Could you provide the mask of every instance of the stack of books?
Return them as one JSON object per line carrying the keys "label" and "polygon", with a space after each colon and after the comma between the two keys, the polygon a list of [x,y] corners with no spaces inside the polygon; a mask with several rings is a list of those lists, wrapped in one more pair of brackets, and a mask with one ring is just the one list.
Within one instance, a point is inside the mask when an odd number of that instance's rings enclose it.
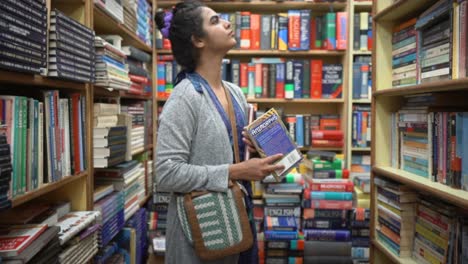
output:
{"label": "stack of books", "polygon": [[147,69],[146,63],[151,63],[151,55],[148,54],[132,46],[124,46],[122,49],[127,57],[126,63],[127,63],[129,71],[129,77],[132,83],[128,93],[143,95],[145,90],[145,87],[149,85],[151,86],[151,76]]}
{"label": "stack of books", "polygon": [[165,251],[165,238],[167,222],[167,214],[169,202],[172,194],[163,192],[158,192],[155,185],[153,193],[153,198],[148,207],[148,227],[150,239],[152,240],[152,247],[155,254],[159,255],[163,255]]}
{"label": "stack of books", "polygon": [[[146,117],[145,111],[144,102],[139,102],[126,105],[122,105],[121,108],[122,113],[127,113],[125,114],[131,115],[132,119],[131,123],[132,123],[130,134],[131,147],[130,151],[132,155],[140,152],[144,150],[146,141],[148,139],[145,135],[145,130],[147,133],[147,129],[145,129],[145,115]],[[150,111],[150,109],[146,109],[146,111]]]}
{"label": "stack of books", "polygon": [[94,117],[93,140],[93,149],[94,147],[93,156],[93,164],[95,168],[104,168],[113,166],[125,161],[127,149],[127,127],[119,124],[120,105],[118,104],[94,103]]}
{"label": "stack of books", "polygon": [[103,87],[111,90],[115,89],[122,90],[129,90],[131,83],[130,79],[128,76],[128,69],[125,64],[126,55],[120,48],[119,44],[120,44],[118,36],[113,36],[114,44],[110,43],[99,36],[96,36],[94,44],[96,49],[96,58],[95,62],[96,72],[96,80],[95,85]]}
{"label": "stack of books", "polygon": [[124,23],[124,15],[123,8],[122,4],[120,0],[94,0],[94,4],[99,8],[108,14],[120,23]]}
{"label": "stack of books", "polygon": [[137,32],[137,17],[135,5],[135,0],[123,0],[123,26],[130,30],[132,32]]}
{"label": "stack of books", "polygon": [[19,1],[10,0],[6,1],[1,1],[0,6],[2,10],[2,15],[0,22],[2,25],[2,41],[0,44],[0,68],[8,70],[39,74],[45,72],[46,65],[47,45],[47,9],[45,1],[34,1],[26,3]]}
{"label": "stack of books", "polygon": [[[351,261],[351,248],[350,211],[353,207],[353,195],[354,185],[352,181],[348,179],[350,173],[344,169],[343,159],[338,158],[334,152],[311,151],[307,154],[308,160],[305,160],[309,170],[306,178],[308,187],[304,190],[303,201],[304,234],[305,242],[304,258],[306,262],[335,263],[342,263]],[[330,248],[334,248],[333,252]]]}
{"label": "stack of books", "polygon": [[153,30],[152,15],[152,7],[147,0],[135,0],[137,3],[137,7],[136,11],[137,15],[137,36],[149,46],[151,47],[152,45],[152,34]]}
{"label": "stack of books", "polygon": [[69,212],[58,220],[57,226],[60,227],[59,238],[60,244],[63,248],[58,257],[60,263],[85,263],[92,259],[92,258],[98,251],[98,241],[100,225],[95,222],[100,217],[100,213],[95,211],[77,211],[73,212]]}
{"label": "stack of books", "polygon": [[353,110],[352,117],[352,147],[363,148],[370,147],[371,141],[371,106],[353,105],[352,112]]}
{"label": "stack of books", "polygon": [[392,74],[392,83],[393,87],[399,87],[417,84],[418,77],[417,56],[418,52],[417,41],[417,33],[415,30],[416,19],[411,19],[397,26],[393,29],[392,44],[392,59],[393,57],[392,66],[393,71]]}
{"label": "stack of books", "polygon": [[11,202],[12,194],[10,188],[12,177],[12,172],[11,155],[10,146],[7,142],[7,136],[4,134],[0,134],[0,157],[1,161],[0,166],[0,211],[8,209],[11,207]]}
{"label": "stack of books", "polygon": [[350,218],[352,223],[350,224],[352,235],[352,244],[351,253],[354,264],[365,263],[369,263],[370,251],[370,209],[364,208],[354,208],[351,212]]}
{"label": "stack of books", "polygon": [[100,184],[113,184],[116,191],[123,192],[125,203],[124,208],[124,218],[126,222],[139,208],[139,201],[143,200],[145,196],[145,174],[143,164],[135,160],[131,160],[119,164],[113,167],[100,169],[95,169],[95,183]]}
{"label": "stack of books", "polygon": [[95,80],[95,50],[93,46],[95,35],[94,31],[85,26],[62,13],[55,8],[51,13],[51,23],[49,35],[49,56],[48,76],[56,77],[81,82],[86,82],[93,83]]}
{"label": "stack of books", "polygon": [[98,222],[101,226],[101,230],[99,240],[99,248],[101,249],[107,246],[108,244],[117,234],[123,227],[125,223],[124,220],[124,208],[125,202],[123,192],[117,191],[118,192],[113,192],[99,200],[95,201],[94,208],[93,210],[100,212],[101,216],[98,218]]}
{"label": "stack of books", "polygon": [[393,253],[401,257],[410,257],[413,251],[414,235],[414,221],[416,214],[416,203],[419,195],[407,187],[398,183],[386,179],[378,178],[374,178],[374,183],[377,187],[377,212],[376,235],[377,239]]}
{"label": "stack of books", "polygon": [[126,226],[135,230],[136,237],[134,247],[136,252],[135,257],[135,263],[143,263],[147,256],[148,250],[147,227],[147,212],[145,208],[141,208],[127,221]]}

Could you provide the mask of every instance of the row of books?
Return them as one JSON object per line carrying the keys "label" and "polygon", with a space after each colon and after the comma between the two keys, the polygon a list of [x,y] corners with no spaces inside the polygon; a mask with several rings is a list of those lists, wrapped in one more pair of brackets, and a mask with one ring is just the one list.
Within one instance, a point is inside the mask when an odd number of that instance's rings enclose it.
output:
{"label": "row of books", "polygon": [[435,3],[417,17],[409,20],[397,26],[393,30],[392,44],[393,42],[392,60],[393,71],[392,76],[393,86],[397,87],[435,81],[463,78],[467,76],[466,43],[466,32],[468,4],[466,1],[450,1],[440,0]]}
{"label": "row of books", "polygon": [[401,257],[411,257],[416,261],[420,263],[463,263],[466,259],[466,252],[461,249],[466,248],[468,241],[464,235],[468,229],[466,215],[462,210],[438,200],[418,194],[406,186],[383,178],[375,178],[375,183],[377,187],[378,206],[376,232],[377,239],[391,251]]}
{"label": "row of books", "polygon": [[87,166],[85,157],[87,152],[85,145],[86,139],[85,127],[86,119],[85,109],[86,101],[83,95],[76,93],[60,96],[58,90],[51,90],[42,92],[41,99],[6,95],[0,96],[0,104],[4,107],[0,108],[1,129],[6,134],[7,142],[10,146],[13,172],[12,177],[11,196],[15,197],[38,188],[44,184],[58,181],[64,177],[77,174],[85,170]]}
{"label": "row of books", "polygon": [[371,110],[370,106],[353,105],[352,111],[352,146],[355,147],[362,147],[360,148],[370,147],[371,139]]}
{"label": "row of books", "polygon": [[352,99],[369,99],[369,101],[371,97],[372,85],[372,60],[371,56],[355,56],[352,68]]}
{"label": "row of books", "polygon": [[[222,78],[239,86],[242,90],[247,98],[284,98],[288,99],[301,98],[313,98],[318,99],[322,98],[331,99],[342,98],[343,90],[343,65],[325,63],[321,60],[307,60],[275,58],[260,58],[254,59],[249,63],[236,60],[224,60],[222,68]],[[158,59],[157,71],[158,81],[158,98],[167,98],[170,94],[173,88],[173,83],[179,68],[172,59],[172,56],[160,56]]]}
{"label": "row of books", "polygon": [[358,13],[355,13],[353,18],[354,22],[353,49],[356,50],[367,51],[371,51],[373,46],[372,27],[372,15],[367,12],[362,12]]}
{"label": "row of books", "polygon": [[[230,22],[236,38],[238,41],[237,48],[241,49],[260,50],[288,50],[295,51],[316,49],[331,50],[345,50],[347,47],[347,30],[348,18],[346,12],[329,12],[322,15],[312,16],[311,10],[288,10],[288,12],[275,14],[253,14],[248,11],[240,11],[233,13],[224,13],[220,14],[221,18]],[[171,45],[169,39],[161,39],[157,44],[157,48],[171,49]]]}
{"label": "row of books", "polygon": [[120,24],[122,24],[129,29],[151,48],[152,44],[152,29],[153,25],[152,21],[152,6],[145,0],[126,0],[122,1],[112,0],[94,0],[95,5],[115,19]]}
{"label": "row of books", "polygon": [[[468,190],[468,160],[464,155],[468,140],[468,114],[463,109],[466,100],[463,94],[459,95],[440,93],[438,94],[423,94],[412,96],[407,96],[405,104],[399,111],[391,115],[392,166],[449,186],[460,189]],[[418,106],[425,103],[427,106]],[[462,109],[457,112],[457,107]]]}

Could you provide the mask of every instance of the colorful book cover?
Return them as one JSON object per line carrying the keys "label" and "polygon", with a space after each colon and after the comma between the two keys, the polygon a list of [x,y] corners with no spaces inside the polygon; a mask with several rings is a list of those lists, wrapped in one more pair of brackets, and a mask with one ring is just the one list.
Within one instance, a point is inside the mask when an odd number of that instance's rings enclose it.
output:
{"label": "colorful book cover", "polygon": [[0,230],[0,257],[13,257],[18,255],[25,249],[41,234],[47,229],[47,225],[20,225],[16,226],[10,226],[6,228]]}
{"label": "colorful book cover", "polygon": [[254,144],[257,150],[262,157],[270,156],[281,153],[285,156],[277,163],[285,166],[285,170],[274,172],[273,174],[276,178],[278,182],[291,170],[302,160],[302,156],[296,148],[294,141],[291,138],[287,130],[280,117],[274,108],[272,108],[249,125],[246,130],[248,135]]}
{"label": "colorful book cover", "polygon": [[343,81],[342,76],[343,78],[343,68],[342,64],[324,64],[322,68],[323,75],[322,78],[322,97],[331,99],[342,98],[343,84],[342,86]]}

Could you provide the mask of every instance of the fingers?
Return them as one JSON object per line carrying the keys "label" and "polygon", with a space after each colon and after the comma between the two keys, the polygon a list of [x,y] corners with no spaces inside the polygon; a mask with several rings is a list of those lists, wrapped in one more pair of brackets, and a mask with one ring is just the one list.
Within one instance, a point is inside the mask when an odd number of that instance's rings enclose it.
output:
{"label": "fingers", "polygon": [[272,155],[265,158],[264,157],[265,163],[266,161],[269,165],[270,164],[274,163],[282,158],[283,158],[283,154],[279,153],[279,154]]}

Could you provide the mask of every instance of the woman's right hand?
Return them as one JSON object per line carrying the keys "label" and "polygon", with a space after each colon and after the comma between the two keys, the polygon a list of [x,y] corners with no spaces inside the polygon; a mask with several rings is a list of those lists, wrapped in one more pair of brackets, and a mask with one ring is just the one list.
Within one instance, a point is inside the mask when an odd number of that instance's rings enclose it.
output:
{"label": "woman's right hand", "polygon": [[243,162],[235,164],[229,165],[229,176],[231,180],[241,180],[258,181],[262,180],[273,172],[276,171],[280,171],[284,170],[284,165],[273,164],[282,158],[284,154],[277,154],[264,158],[253,158]]}

